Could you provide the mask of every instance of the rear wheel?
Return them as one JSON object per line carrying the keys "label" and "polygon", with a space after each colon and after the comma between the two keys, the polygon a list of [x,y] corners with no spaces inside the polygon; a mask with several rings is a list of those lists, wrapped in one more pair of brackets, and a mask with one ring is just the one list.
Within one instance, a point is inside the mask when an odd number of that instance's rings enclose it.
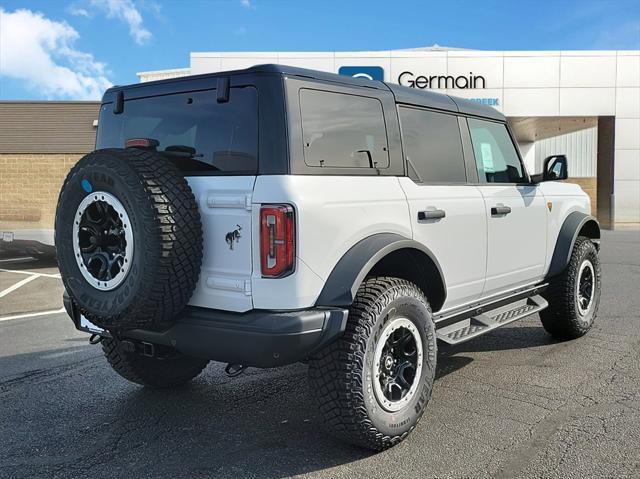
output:
{"label": "rear wheel", "polygon": [[435,330],[429,305],[421,290],[415,285],[402,279],[383,277],[368,279],[362,284],[350,309],[348,324],[344,336],[311,358],[309,372],[311,386],[328,432],[346,441],[375,450],[381,450],[392,446],[403,440],[415,426],[422,415],[430,398],[435,374],[437,350]]}
{"label": "rear wheel", "polygon": [[550,306],[539,314],[545,330],[553,336],[559,339],[574,339],[586,334],[593,325],[599,306],[601,291],[601,271],[598,253],[592,241],[585,237],[578,237],[575,243],[569,263],[562,273],[551,279],[546,295]]}
{"label": "rear wheel", "polygon": [[102,349],[109,363],[118,374],[129,381],[152,388],[170,388],[179,386],[198,376],[207,365],[209,361],[183,355],[170,348],[157,349],[158,354],[151,357],[142,354],[133,343],[104,337],[102,341]]}

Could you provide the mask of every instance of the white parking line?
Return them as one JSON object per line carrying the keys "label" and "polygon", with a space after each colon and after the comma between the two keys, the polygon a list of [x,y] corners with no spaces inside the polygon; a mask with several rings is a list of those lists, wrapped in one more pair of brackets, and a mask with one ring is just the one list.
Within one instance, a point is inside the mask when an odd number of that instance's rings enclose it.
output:
{"label": "white parking line", "polygon": [[66,351],[55,353],[48,354],[40,356],[41,359],[54,359],[56,358],[65,356],[75,354],[82,351],[83,347],[76,347],[76,348],[70,351]]}
{"label": "white parking line", "polygon": [[0,260],[0,263],[11,262],[16,262],[30,260],[34,260],[34,258],[30,257],[20,257],[18,258],[12,258],[4,259]]}
{"label": "white parking line", "polygon": [[56,314],[60,313],[65,312],[65,308],[61,308],[57,310],[42,311],[34,313],[30,313],[8,316],[4,317],[0,317],[0,322],[12,320],[22,319],[41,316]]}
{"label": "white parking line", "polygon": [[0,291],[0,298],[1,298],[14,291],[25,285],[30,282],[40,277],[40,275],[38,274],[34,274],[18,282],[6,289],[2,291]]}
{"label": "white parking line", "polygon": [[40,275],[38,276],[53,278],[60,279],[61,277],[59,273],[40,273],[28,271],[4,269],[0,268],[0,272],[14,273],[17,274],[36,275]]}

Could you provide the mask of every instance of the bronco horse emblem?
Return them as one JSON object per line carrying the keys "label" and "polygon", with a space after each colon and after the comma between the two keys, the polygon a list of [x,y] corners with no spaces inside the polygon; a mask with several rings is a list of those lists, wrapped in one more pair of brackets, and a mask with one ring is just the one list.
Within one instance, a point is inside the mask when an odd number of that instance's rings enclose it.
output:
{"label": "bronco horse emblem", "polygon": [[240,230],[241,232],[242,228],[240,225],[237,225],[237,229],[231,232],[227,233],[225,239],[231,250],[235,249],[234,248],[234,243],[238,242],[241,237]]}

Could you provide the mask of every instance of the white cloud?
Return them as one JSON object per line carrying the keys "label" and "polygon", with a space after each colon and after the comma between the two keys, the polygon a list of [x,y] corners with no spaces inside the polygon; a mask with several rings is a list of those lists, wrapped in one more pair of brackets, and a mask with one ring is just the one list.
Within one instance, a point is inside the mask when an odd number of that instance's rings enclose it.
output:
{"label": "white cloud", "polygon": [[254,8],[252,2],[251,4],[251,0],[241,0],[240,2],[242,6],[249,9]]}
{"label": "white cloud", "polygon": [[67,7],[67,12],[72,15],[76,16],[80,16],[88,18],[92,17],[91,16],[88,11],[84,8],[79,7],[75,5],[71,5]]}
{"label": "white cloud", "polygon": [[108,18],[115,18],[124,22],[128,25],[130,34],[136,43],[142,44],[149,40],[153,34],[143,26],[143,19],[141,14],[131,0],[90,0],[90,5],[106,13]]}
{"label": "white cloud", "polygon": [[0,75],[25,81],[28,88],[38,91],[46,98],[60,98],[81,100],[100,99],[105,89],[112,85],[107,77],[106,65],[95,60],[92,54],[74,49],[74,43],[79,37],[78,32],[65,22],[59,22],[48,19],[41,13],[24,9],[8,12],[0,8]]}

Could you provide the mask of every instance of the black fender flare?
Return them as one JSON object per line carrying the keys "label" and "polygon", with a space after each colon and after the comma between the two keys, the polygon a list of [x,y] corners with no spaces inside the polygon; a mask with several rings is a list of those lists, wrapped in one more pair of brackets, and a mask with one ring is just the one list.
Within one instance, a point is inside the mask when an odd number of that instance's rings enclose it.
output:
{"label": "black fender flare", "polygon": [[546,277],[549,278],[561,273],[569,263],[572,251],[576,240],[579,234],[586,227],[587,236],[594,240],[600,239],[600,227],[595,217],[582,212],[574,211],[566,217],[560,229],[551,260],[549,269]]}
{"label": "black fender flare", "polygon": [[442,270],[434,254],[425,245],[396,233],[380,233],[372,235],[361,240],[349,249],[336,264],[326,281],[324,286],[316,302],[316,306],[338,306],[342,307],[350,305],[353,301],[360,285],[371,270],[382,258],[395,251],[402,249],[414,249],[426,254],[435,265],[440,276],[444,288],[444,292],[446,296],[446,287]]}

